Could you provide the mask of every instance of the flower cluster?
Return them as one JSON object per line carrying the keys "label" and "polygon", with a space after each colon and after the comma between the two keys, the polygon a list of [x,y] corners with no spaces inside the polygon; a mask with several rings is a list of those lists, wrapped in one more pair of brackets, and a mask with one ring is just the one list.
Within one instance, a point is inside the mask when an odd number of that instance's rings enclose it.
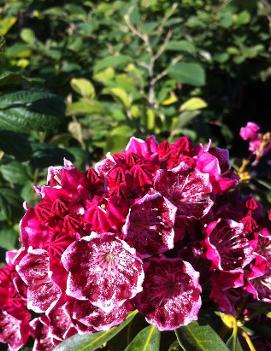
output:
{"label": "flower cluster", "polygon": [[242,197],[238,190],[238,178],[230,168],[228,151],[209,145],[193,145],[185,136],[171,144],[167,142],[157,143],[153,136],[144,141],[133,137],[123,152],[111,155],[82,173],[66,160],[63,167],[49,167],[47,185],[34,187],[41,200],[33,209],[26,205],[26,212],[20,224],[21,249],[7,253],[7,265],[0,269],[0,342],[7,343],[12,351],[18,350],[30,337],[34,338],[34,351],[51,350],[63,340],[76,333],[88,333],[108,329],[122,322],[131,310],[136,309],[145,316],[146,321],[154,325],[160,330],[172,330],[197,319],[202,303],[203,286],[221,311],[234,314],[239,302],[245,297],[271,303],[271,237],[268,218],[264,217],[261,207],[252,197]]}

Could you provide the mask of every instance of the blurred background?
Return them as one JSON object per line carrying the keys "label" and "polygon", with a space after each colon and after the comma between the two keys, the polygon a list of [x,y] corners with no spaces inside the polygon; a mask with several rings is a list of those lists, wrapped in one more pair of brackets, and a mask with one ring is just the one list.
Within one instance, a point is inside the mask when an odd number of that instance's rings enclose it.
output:
{"label": "blurred background", "polygon": [[[98,160],[108,151],[116,152],[122,149],[133,134],[141,138],[154,133],[158,140],[168,139],[172,141],[182,135],[186,135],[196,142],[206,142],[210,137],[215,145],[229,148],[233,158],[242,158],[247,156],[247,145],[239,138],[239,129],[249,121],[256,121],[265,131],[270,129],[271,107],[271,58],[270,54],[271,4],[268,0],[182,0],[175,3],[171,0],[137,0],[101,1],[0,0],[0,206],[0,256],[3,261],[5,251],[16,247],[18,235],[18,223],[23,213],[23,200],[31,205],[36,201],[32,188],[33,184],[45,183],[47,166],[63,164],[63,156],[71,160],[82,169]],[[262,172],[266,172],[266,162]]]}

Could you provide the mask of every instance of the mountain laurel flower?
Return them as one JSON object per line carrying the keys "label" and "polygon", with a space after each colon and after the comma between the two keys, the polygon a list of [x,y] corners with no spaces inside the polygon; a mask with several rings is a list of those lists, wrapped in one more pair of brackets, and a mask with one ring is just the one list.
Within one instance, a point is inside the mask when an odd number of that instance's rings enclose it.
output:
{"label": "mountain laurel flower", "polygon": [[[7,252],[5,266],[0,268],[0,342],[6,343],[11,351],[16,351],[28,343],[31,336],[34,340],[33,351],[53,351],[58,344],[75,334],[84,334],[107,330],[120,324],[130,312],[136,309],[144,316],[146,321],[161,330],[173,330],[198,319],[202,303],[202,291],[222,312],[235,314],[242,299],[271,303],[270,232],[270,212],[268,218],[263,214],[262,206],[249,195],[244,199],[238,186],[240,180],[230,165],[228,150],[213,147],[210,142],[206,145],[194,145],[185,135],[172,143],[165,141],[158,143],[154,136],[150,136],[145,141],[133,136],[124,150],[115,154],[108,153],[103,160],[81,172],[70,161],[64,160],[64,166],[49,167],[46,184],[33,187],[40,199],[35,206],[24,205],[26,211],[20,223],[20,249]],[[241,130],[241,137],[250,142],[253,153],[266,152],[269,146],[267,136],[259,133],[259,126],[251,122]]]}

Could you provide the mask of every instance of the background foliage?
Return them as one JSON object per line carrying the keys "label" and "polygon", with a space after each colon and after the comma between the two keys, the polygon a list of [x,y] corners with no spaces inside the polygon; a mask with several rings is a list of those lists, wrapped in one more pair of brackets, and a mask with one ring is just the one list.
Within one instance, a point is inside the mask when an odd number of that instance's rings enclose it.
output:
{"label": "background foliage", "polygon": [[[268,127],[271,109],[269,90],[271,86],[270,45],[271,7],[266,0],[228,0],[186,0],[174,2],[167,0],[91,1],[9,0],[0,3],[0,61],[0,253],[3,261],[5,250],[16,248],[18,233],[18,223],[23,213],[22,204],[24,200],[33,205],[35,201],[31,185],[44,182],[47,166],[54,164],[61,164],[64,157],[73,160],[81,169],[97,160],[108,151],[116,152],[123,148],[132,134],[141,137],[154,133],[160,140],[167,138],[172,140],[181,135],[186,134],[196,141],[206,142],[210,137],[219,145],[229,147],[235,157],[244,157],[245,147],[239,146],[238,129],[248,120],[255,120]],[[269,202],[271,197],[265,188],[250,185]]]}

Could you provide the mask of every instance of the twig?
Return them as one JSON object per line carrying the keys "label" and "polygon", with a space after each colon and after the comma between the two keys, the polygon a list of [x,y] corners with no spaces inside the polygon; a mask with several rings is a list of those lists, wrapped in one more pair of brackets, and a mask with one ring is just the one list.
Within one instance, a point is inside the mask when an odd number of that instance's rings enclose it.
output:
{"label": "twig", "polygon": [[[124,17],[125,22],[128,28],[134,35],[142,40],[145,45],[146,49],[150,56],[150,61],[141,63],[139,65],[147,70],[148,74],[149,82],[149,87],[148,92],[146,97],[148,101],[149,105],[157,109],[160,107],[156,99],[155,92],[155,86],[158,81],[167,75],[168,69],[166,69],[155,76],[154,72],[155,70],[155,65],[157,61],[165,51],[171,38],[173,34],[172,30],[168,31],[163,42],[157,51],[155,53],[150,43],[150,39],[148,35],[144,33],[137,27],[132,24],[130,17],[133,7],[131,7],[128,12]],[[160,39],[167,21],[169,18],[175,11],[177,7],[177,3],[173,3],[171,11],[166,14],[162,20],[158,28],[159,38]]]}

